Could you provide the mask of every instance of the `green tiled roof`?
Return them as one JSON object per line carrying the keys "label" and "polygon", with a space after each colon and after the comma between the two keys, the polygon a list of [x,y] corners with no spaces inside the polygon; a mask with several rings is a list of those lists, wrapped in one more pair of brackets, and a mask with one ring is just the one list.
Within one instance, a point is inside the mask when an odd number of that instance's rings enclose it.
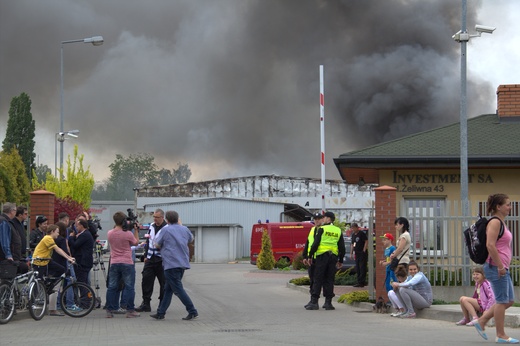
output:
{"label": "green tiled roof", "polygon": [[[340,155],[336,162],[346,163],[352,159],[359,162],[359,158],[391,157],[395,159],[399,157],[408,158],[433,157],[460,157],[460,127],[458,122],[451,125],[422,132]],[[497,114],[486,114],[468,119],[468,157],[488,158],[505,157],[520,159],[520,119],[499,122]]]}

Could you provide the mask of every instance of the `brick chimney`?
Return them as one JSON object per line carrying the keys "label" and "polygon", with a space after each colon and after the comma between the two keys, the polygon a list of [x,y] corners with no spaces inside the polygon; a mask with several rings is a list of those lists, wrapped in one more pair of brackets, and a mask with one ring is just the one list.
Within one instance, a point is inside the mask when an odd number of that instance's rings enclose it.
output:
{"label": "brick chimney", "polygon": [[497,90],[497,113],[500,119],[503,120],[520,117],[520,84],[512,84],[508,85],[500,85]]}

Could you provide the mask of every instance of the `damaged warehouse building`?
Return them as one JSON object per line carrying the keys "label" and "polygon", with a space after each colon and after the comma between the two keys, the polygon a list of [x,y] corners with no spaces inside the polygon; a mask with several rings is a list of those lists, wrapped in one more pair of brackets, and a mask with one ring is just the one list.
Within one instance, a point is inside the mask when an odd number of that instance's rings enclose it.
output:
{"label": "damaged warehouse building", "polygon": [[[322,185],[319,179],[264,175],[160,186],[150,186],[136,189],[135,207],[139,220],[143,223],[153,222],[151,214],[158,208],[165,211],[172,210],[179,212],[182,223],[191,229],[195,237],[193,260],[197,262],[212,263],[220,263],[232,261],[249,255],[252,226],[258,222],[275,222],[310,221],[312,213],[321,211],[322,203]],[[368,227],[374,198],[373,189],[376,185],[347,184],[340,180],[326,180],[324,193],[326,210],[334,212],[339,220],[349,223],[356,222],[362,226]]]}

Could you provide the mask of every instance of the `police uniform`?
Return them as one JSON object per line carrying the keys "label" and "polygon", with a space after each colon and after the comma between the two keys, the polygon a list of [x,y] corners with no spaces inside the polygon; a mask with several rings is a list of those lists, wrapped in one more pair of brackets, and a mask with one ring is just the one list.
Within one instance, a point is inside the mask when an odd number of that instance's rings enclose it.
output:
{"label": "police uniform", "polygon": [[335,215],[331,212],[326,212],[324,216],[330,218],[330,223],[321,226],[317,231],[313,243],[309,252],[309,257],[314,259],[315,266],[314,273],[314,279],[311,290],[311,301],[306,307],[307,310],[319,310],[318,302],[322,288],[325,299],[324,309],[329,310],[333,310],[334,308],[331,303],[334,293],[334,280],[337,269],[338,263],[342,263],[345,251],[344,241],[341,229],[331,224],[335,219]]}

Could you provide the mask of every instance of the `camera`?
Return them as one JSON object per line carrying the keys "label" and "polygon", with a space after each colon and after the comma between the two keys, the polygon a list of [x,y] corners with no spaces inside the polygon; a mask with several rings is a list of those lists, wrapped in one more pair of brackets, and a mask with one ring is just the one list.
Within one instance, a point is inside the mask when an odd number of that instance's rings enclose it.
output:
{"label": "camera", "polygon": [[475,25],[475,30],[480,33],[485,33],[492,34],[496,28],[488,26],[480,25],[476,24],[478,25]]}
{"label": "camera", "polygon": [[135,226],[138,225],[137,216],[136,216],[131,208],[128,208],[127,210],[128,216],[125,220],[122,227],[123,231],[130,231],[134,230]]}

